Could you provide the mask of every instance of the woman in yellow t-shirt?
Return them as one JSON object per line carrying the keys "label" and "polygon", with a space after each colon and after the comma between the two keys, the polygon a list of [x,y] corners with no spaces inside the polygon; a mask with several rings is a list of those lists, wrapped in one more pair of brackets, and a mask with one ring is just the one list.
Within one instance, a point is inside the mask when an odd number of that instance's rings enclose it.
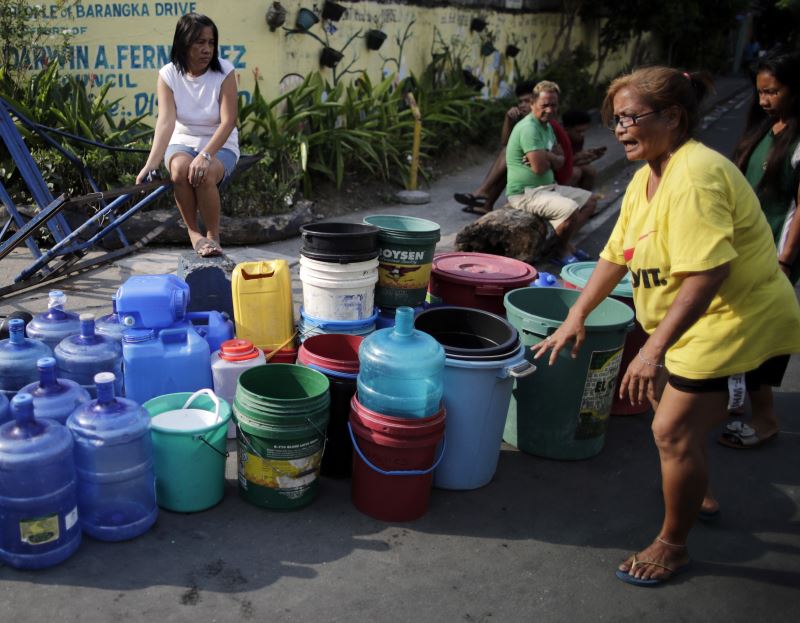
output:
{"label": "woman in yellow t-shirt", "polygon": [[800,352],[800,311],[792,287],[779,268],[770,230],[748,181],[730,161],[691,138],[700,118],[699,103],[711,84],[708,78],[662,67],[641,69],[612,81],[602,109],[629,159],[646,161],[627,188],[617,222],[593,275],[562,326],[547,340],[533,347],[538,359],[551,349],[550,364],[554,363],[559,351],[567,346],[575,354],[584,340],[584,318],[609,294],[627,271],[631,271],[636,315],[650,337],[626,370],[619,390],[636,403],[649,399],[655,411],[652,429],[660,457],[665,513],[662,527],[653,543],[621,564],[616,573],[621,580],[642,586],[664,582],[688,565],[687,536],[700,511],[713,512],[719,507],[709,492],[705,445],[709,431],[726,419],[728,407],[742,401],[746,383],[780,384],[790,353]]}

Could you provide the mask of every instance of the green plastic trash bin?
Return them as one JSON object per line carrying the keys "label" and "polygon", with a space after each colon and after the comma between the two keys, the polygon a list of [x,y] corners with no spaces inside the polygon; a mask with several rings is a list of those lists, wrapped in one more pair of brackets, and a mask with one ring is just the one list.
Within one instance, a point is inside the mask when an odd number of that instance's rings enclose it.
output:
{"label": "green plastic trash bin", "polygon": [[[570,349],[563,349],[553,367],[540,360],[536,374],[516,380],[503,437],[506,442],[527,453],[548,458],[573,460],[592,457],[601,451],[617,378],[626,334],[633,326],[634,312],[627,306],[613,299],[605,299],[586,319],[586,338],[576,360],[571,358]],[[507,293],[504,301],[509,322],[519,331],[529,361],[534,361],[530,347],[555,332],[565,319],[570,308],[581,294],[577,290],[550,288],[523,288]]]}

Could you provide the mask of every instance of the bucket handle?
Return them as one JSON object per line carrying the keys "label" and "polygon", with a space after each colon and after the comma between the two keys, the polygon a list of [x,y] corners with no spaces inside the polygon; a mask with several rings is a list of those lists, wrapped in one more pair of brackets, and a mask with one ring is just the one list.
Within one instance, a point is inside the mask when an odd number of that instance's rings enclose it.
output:
{"label": "bucket handle", "polygon": [[218,423],[220,420],[221,405],[219,399],[211,389],[203,388],[193,393],[187,400],[181,409],[186,409],[198,396],[205,395],[211,399],[215,406],[215,418]]}
{"label": "bucket handle", "polygon": [[347,422],[348,431],[355,451],[365,464],[374,471],[385,476],[420,476],[429,474],[437,468],[443,459],[446,448],[446,434],[443,435],[441,449],[437,458],[434,463],[430,468],[423,470],[384,470],[376,466],[368,460],[359,447],[354,435],[352,428],[351,423]]}
{"label": "bucket handle", "polygon": [[266,361],[270,361],[274,355],[275,355],[282,349],[290,343],[297,335],[297,331],[295,331],[282,343],[270,352],[269,353],[265,353],[265,357]]}
{"label": "bucket handle", "polygon": [[223,452],[219,450],[213,445],[202,435],[196,435],[192,438],[201,441],[212,450],[220,455],[225,458],[229,458],[229,452],[227,451]]}
{"label": "bucket handle", "polygon": [[536,365],[526,360],[504,369],[505,374],[516,379],[521,379],[531,375],[537,370]]}

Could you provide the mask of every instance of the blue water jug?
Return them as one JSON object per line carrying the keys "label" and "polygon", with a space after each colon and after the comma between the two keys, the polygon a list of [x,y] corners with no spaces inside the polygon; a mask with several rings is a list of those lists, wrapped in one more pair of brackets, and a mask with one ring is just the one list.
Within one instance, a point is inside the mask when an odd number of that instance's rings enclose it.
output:
{"label": "blue water jug", "polygon": [[38,379],[37,360],[42,357],[52,357],[53,351],[41,341],[36,339],[26,338],[24,334],[24,321],[15,318],[8,321],[9,335],[8,339],[0,341],[0,392],[4,393],[7,399],[11,399],[16,392],[22,387]]}
{"label": "blue water jug", "polygon": [[141,328],[160,329],[169,327],[185,319],[190,296],[189,287],[184,280],[170,274],[163,275],[151,275],[131,276],[117,291],[117,312],[125,328]]}
{"label": "blue water jug", "polygon": [[86,389],[93,398],[97,396],[93,377],[100,372],[113,372],[117,380],[116,392],[122,394],[122,349],[120,344],[113,339],[100,335],[95,332],[94,314],[80,314],[81,329],[80,334],[65,338],[55,349],[55,356],[57,363],[57,375],[61,378],[73,380]]}
{"label": "blue water jug", "polygon": [[536,279],[530,285],[533,287],[553,287],[557,285],[557,277],[551,273],[545,272],[539,272]]}
{"label": "blue water jug", "polygon": [[395,327],[378,330],[364,339],[359,350],[360,368],[357,383],[359,400],[364,407],[385,415],[420,418],[432,416],[439,410],[442,398],[445,357],[444,349],[433,337],[414,328],[414,310],[409,307],[400,307],[395,314]]}
{"label": "blue water jug", "polygon": [[63,561],[76,551],[82,540],[78,513],[76,475],[73,459],[73,437],[63,425],[51,420],[37,421],[34,416],[33,399],[29,394],[19,393],[12,399],[11,406],[16,420],[0,425],[0,561],[19,569],[37,569],[51,566]]}
{"label": "blue water jug", "polygon": [[228,315],[223,312],[213,310],[209,311],[204,311],[188,312],[187,317],[195,331],[208,342],[209,348],[212,353],[220,349],[221,343],[234,338],[234,326]]}
{"label": "blue water jug", "polygon": [[0,424],[3,424],[11,418],[9,404],[8,400],[3,393],[0,393]]}
{"label": "blue water jug", "polygon": [[117,312],[116,301],[115,294],[112,298],[112,313],[97,318],[95,322],[95,329],[97,333],[121,343],[123,330],[125,329]]}
{"label": "blue water jug", "polygon": [[152,329],[136,329],[126,330],[123,334],[123,353],[126,396],[141,404],[154,397],[176,392],[193,392],[199,389],[213,387],[209,344],[192,328],[187,326],[163,329],[157,333]]}
{"label": "blue water jug", "polygon": [[78,314],[65,311],[66,295],[60,290],[49,291],[48,310],[35,315],[26,328],[27,337],[41,340],[53,350],[65,337],[80,333],[80,322]]}
{"label": "blue water jug", "polygon": [[115,375],[105,372],[95,375],[98,398],[82,405],[66,421],[74,439],[74,455],[78,484],[78,505],[83,531],[94,538],[107,541],[119,541],[133,538],[147,531],[155,523],[158,513],[155,496],[155,481],[152,446],[149,429],[150,421],[148,413],[134,401],[115,396]]}
{"label": "blue water jug", "polygon": [[37,364],[40,380],[25,386],[19,391],[32,395],[34,402],[34,410],[38,418],[46,418],[55,420],[64,425],[67,419],[79,405],[91,399],[89,393],[76,382],[68,379],[58,379],[56,373],[56,360],[52,357],[45,357],[38,360]]}

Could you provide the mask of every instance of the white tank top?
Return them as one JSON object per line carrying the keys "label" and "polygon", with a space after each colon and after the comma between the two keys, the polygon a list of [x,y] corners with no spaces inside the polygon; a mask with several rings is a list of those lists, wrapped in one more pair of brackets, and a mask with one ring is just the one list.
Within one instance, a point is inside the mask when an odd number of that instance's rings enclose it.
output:
{"label": "white tank top", "polygon": [[[173,93],[177,114],[176,122],[170,143],[184,145],[199,152],[206,145],[220,124],[220,102],[221,86],[224,80],[234,69],[233,65],[227,60],[220,58],[222,73],[209,68],[202,76],[193,77],[180,73],[172,62],[159,69],[159,75]],[[238,159],[239,154],[237,129],[234,128],[223,147],[235,153]]]}

